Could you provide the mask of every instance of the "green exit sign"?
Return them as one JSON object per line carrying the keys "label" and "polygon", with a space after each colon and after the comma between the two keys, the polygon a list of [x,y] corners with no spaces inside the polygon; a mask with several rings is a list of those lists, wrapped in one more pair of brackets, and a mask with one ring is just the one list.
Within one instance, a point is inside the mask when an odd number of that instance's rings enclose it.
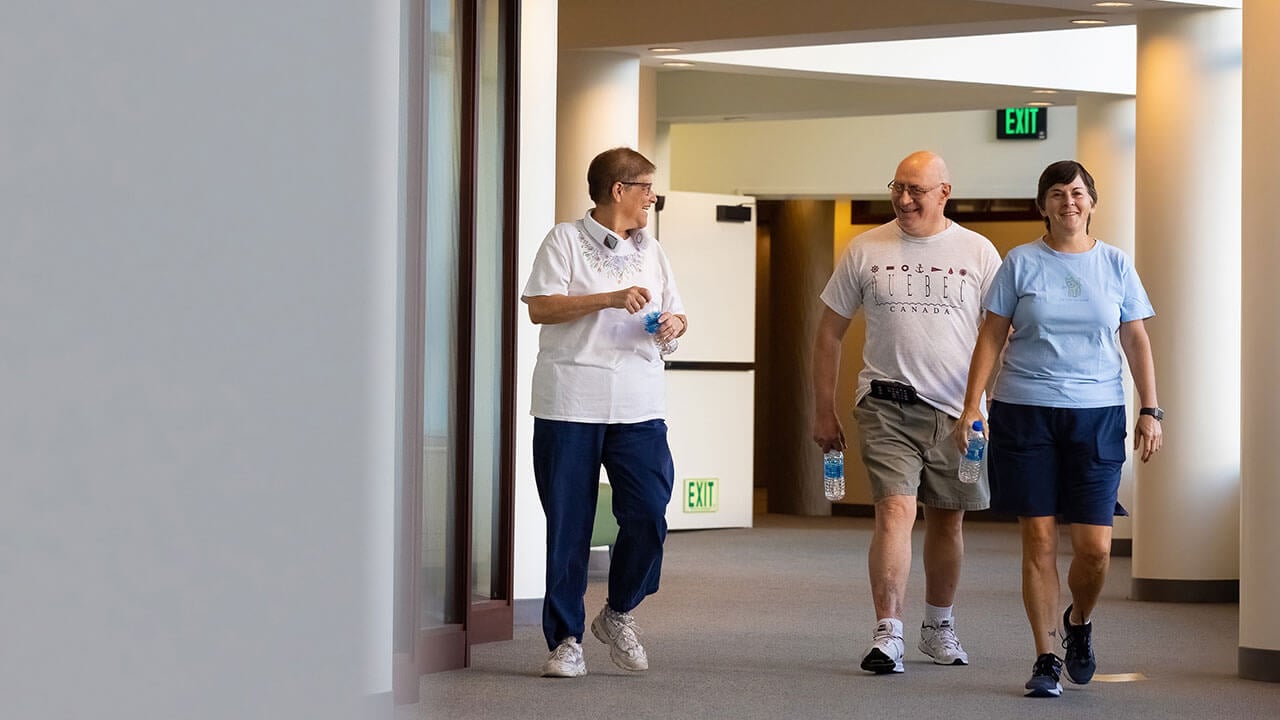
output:
{"label": "green exit sign", "polygon": [[996,139],[1047,139],[1047,107],[1017,107],[1000,109],[996,111]]}
{"label": "green exit sign", "polygon": [[718,478],[685,478],[684,513],[710,513],[718,511],[718,490],[720,482]]}

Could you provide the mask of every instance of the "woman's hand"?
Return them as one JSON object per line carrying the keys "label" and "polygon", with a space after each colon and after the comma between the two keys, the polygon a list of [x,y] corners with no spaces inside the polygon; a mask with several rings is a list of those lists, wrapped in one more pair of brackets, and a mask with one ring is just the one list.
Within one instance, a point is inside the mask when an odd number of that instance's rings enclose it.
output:
{"label": "woman's hand", "polygon": [[659,322],[659,329],[657,333],[657,341],[664,344],[683,335],[687,327],[687,322],[684,316],[673,314],[665,311],[660,317]]}
{"label": "woman's hand", "polygon": [[1162,446],[1162,429],[1161,422],[1151,415],[1140,415],[1136,424],[1134,440],[1134,451],[1140,453],[1141,460],[1146,463]]}
{"label": "woman's hand", "polygon": [[983,421],[983,431],[984,437],[988,436],[988,429],[986,421],[978,411],[966,409],[957,422],[953,431],[953,439],[957,447],[963,455],[968,450],[968,433],[974,421]]}

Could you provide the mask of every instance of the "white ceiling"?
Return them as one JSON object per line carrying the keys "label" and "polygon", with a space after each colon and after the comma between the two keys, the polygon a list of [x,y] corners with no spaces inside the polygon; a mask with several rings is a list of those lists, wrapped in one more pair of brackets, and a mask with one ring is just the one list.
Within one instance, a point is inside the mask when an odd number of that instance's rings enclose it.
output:
{"label": "white ceiling", "polygon": [[[658,67],[658,113],[660,122],[689,122],[916,113],[998,108],[1048,100],[1057,105],[1074,105],[1077,92],[1132,93],[1133,31],[1139,12],[1157,12],[1189,6],[1239,7],[1241,0],[1133,0],[1130,8],[1095,8],[1092,0],[688,0],[561,0],[559,29],[561,48],[603,50],[636,55],[643,64]],[[1091,40],[1090,31],[1070,22],[1077,19],[1105,19],[1111,40]],[[672,56],[651,52],[653,47],[679,47],[681,58],[695,62],[694,68],[672,69],[663,66]],[[1123,53],[1120,59],[1087,64],[1104,50]],[[1017,37],[1019,33],[1051,33],[1066,39],[1049,46],[1044,36]],[[1115,36],[1128,36],[1128,66],[1123,65],[1125,46],[1115,47]],[[1046,88],[1058,91],[1053,94],[1032,93]]]}

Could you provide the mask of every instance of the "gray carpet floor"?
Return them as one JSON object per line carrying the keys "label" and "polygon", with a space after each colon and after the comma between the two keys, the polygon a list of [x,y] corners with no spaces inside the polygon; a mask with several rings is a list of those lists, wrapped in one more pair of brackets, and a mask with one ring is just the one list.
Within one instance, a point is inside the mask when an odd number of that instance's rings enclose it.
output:
{"label": "gray carpet floor", "polygon": [[[421,704],[399,708],[396,717],[494,720],[502,718],[866,718],[876,720],[891,718],[1017,718],[1049,713],[1065,717],[1134,718],[1280,718],[1280,685],[1236,678],[1237,606],[1233,604],[1166,604],[1129,601],[1130,559],[1114,557],[1105,593],[1093,619],[1099,678],[1087,686],[1065,685],[1061,698],[1035,699],[1023,697],[1035,653],[1020,598],[1019,541],[1015,524],[970,522],[966,526],[966,562],[956,607],[958,634],[971,659],[968,667],[935,666],[915,648],[923,611],[922,522],[917,524],[906,617],[906,673],[874,677],[857,668],[874,623],[865,561],[873,521],[862,518],[807,518],[763,514],[750,529],[673,532],[668,536],[661,589],[635,611],[652,669],[633,674],[612,665],[607,648],[588,633],[584,646],[589,675],[576,679],[543,679],[537,673],[547,654],[539,627],[516,627],[514,640],[473,647],[472,668],[424,676]],[[605,578],[593,577],[586,598],[588,624],[605,600]],[[1069,547],[1063,535],[1060,569],[1064,585]]]}

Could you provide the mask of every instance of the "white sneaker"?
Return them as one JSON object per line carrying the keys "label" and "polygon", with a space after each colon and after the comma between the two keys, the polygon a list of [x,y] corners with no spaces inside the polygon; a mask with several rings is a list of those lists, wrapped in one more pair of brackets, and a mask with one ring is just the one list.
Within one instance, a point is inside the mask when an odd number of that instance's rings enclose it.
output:
{"label": "white sneaker", "polygon": [[904,673],[903,660],[905,648],[901,632],[900,625],[895,628],[894,624],[886,620],[878,623],[875,630],[873,644],[861,661],[861,669],[877,674]]}
{"label": "white sneaker", "polygon": [[561,677],[565,678],[580,677],[587,674],[582,647],[575,638],[571,637],[563,640],[552,652],[542,667],[541,677]]}
{"label": "white sneaker", "polygon": [[968,654],[963,650],[955,633],[954,620],[949,618],[939,621],[937,626],[922,624],[920,632],[919,650],[933,659],[934,664],[945,665],[968,665]]}
{"label": "white sneaker", "polygon": [[601,641],[610,646],[610,657],[619,668],[634,671],[648,670],[647,654],[638,640],[639,629],[630,613],[619,613],[613,610],[606,604],[592,622],[591,627],[592,633]]}

